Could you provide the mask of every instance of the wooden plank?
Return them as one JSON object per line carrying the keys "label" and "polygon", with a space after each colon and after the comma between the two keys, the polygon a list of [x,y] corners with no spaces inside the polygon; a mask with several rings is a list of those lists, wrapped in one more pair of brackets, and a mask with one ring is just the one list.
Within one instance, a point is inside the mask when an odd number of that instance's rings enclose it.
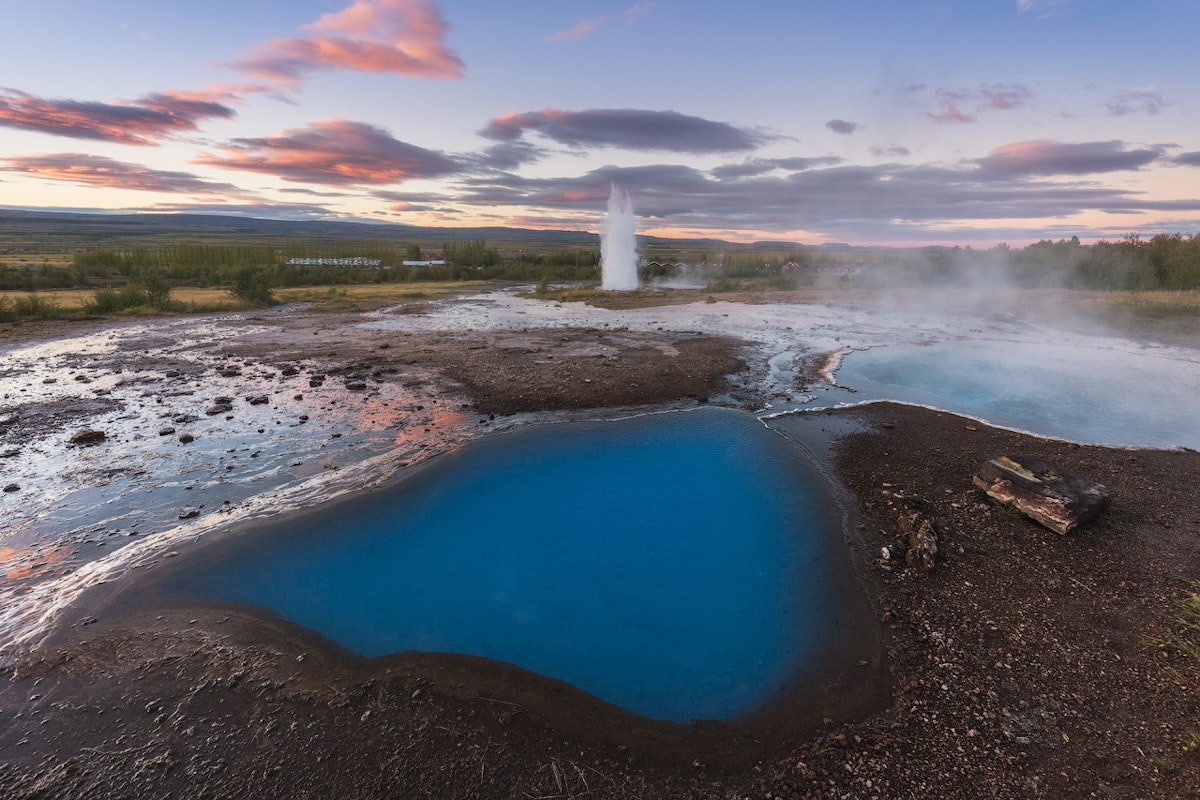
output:
{"label": "wooden plank", "polygon": [[1060,535],[1064,535],[1093,520],[1109,506],[1110,498],[1105,487],[1067,470],[1049,465],[1035,458],[1022,456],[1002,456],[984,463],[973,477],[974,484],[1001,505],[1013,508]]}

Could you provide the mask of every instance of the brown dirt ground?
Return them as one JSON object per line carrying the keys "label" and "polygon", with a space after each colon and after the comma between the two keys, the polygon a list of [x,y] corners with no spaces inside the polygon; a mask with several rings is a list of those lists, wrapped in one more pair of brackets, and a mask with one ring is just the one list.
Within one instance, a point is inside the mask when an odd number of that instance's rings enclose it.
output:
{"label": "brown dirt ground", "polygon": [[[743,797],[1150,798],[1200,797],[1200,661],[1185,648],[1200,638],[1176,619],[1200,572],[1200,454],[1190,451],[1138,451],[1067,444],[998,430],[948,414],[895,404],[829,413],[862,423],[862,431],[841,434],[834,445],[834,471],[856,499],[859,524],[850,546],[868,555],[862,579],[886,652],[878,697],[858,709],[833,709],[826,724],[761,729],[740,725],[662,726],[619,713],[561,684],[477,659],[414,656],[364,663],[281,622],[227,608],[166,608],[93,623],[82,617],[43,650],[0,671],[0,796],[14,798],[272,797],[721,798]],[[535,409],[585,407],[628,403],[630,385],[662,372],[656,403],[712,395],[729,388],[708,358],[737,369],[737,342],[668,336],[643,338],[624,332],[576,331],[437,340],[425,337],[368,339],[349,352],[334,341],[276,353],[282,364],[298,357],[324,360],[347,373],[442,366],[485,413]],[[1083,474],[1108,486],[1113,506],[1097,523],[1064,538],[990,505],[970,482],[981,461],[1005,453],[1025,453]],[[939,525],[940,561],[929,574],[877,559],[880,546],[898,547],[898,515],[915,504],[931,513]],[[487,379],[498,363],[511,370],[504,381]]]}

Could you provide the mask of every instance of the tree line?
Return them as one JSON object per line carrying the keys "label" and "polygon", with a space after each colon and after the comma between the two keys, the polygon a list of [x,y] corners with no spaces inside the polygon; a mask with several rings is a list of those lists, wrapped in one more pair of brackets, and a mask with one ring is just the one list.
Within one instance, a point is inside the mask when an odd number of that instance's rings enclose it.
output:
{"label": "tree line", "polygon": [[1078,237],[1054,241],[1043,240],[1019,249],[1001,245],[985,250],[966,248],[930,250],[889,259],[879,270],[863,271],[860,281],[888,284],[927,282],[946,284],[965,283],[980,285],[996,284],[1027,288],[1058,288],[1100,290],[1200,290],[1200,234],[1189,236],[1176,233],[1156,235],[1146,239],[1134,233],[1115,241],[1100,241],[1090,246],[1081,244]]}

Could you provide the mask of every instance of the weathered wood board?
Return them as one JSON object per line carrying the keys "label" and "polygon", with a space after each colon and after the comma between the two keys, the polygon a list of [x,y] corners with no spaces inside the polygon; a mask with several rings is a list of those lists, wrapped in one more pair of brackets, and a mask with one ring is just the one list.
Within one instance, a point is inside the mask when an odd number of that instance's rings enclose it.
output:
{"label": "weathered wood board", "polygon": [[1054,467],[1032,457],[1016,456],[1001,456],[985,463],[977,471],[973,478],[975,485],[1000,504],[1014,509],[1061,535],[1068,534],[1080,526],[1093,520],[1108,507],[1110,500],[1106,487],[1064,469]]}

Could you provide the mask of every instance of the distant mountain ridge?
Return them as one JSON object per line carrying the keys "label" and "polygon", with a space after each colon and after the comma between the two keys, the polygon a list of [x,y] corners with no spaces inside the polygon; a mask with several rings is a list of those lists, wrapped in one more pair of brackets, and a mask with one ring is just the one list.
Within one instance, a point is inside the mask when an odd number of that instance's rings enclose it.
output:
{"label": "distant mountain ridge", "polygon": [[[92,233],[117,234],[190,233],[202,234],[251,234],[305,237],[369,238],[430,241],[483,240],[493,242],[555,243],[583,247],[599,247],[598,233],[570,230],[513,228],[497,226],[452,228],[415,226],[395,223],[277,220],[235,216],[192,214],[107,214],[0,209],[0,233],[12,231],[83,234]],[[639,235],[639,241],[650,244],[735,247],[740,246],[716,238],[677,239]],[[799,246],[791,243],[772,243],[772,245]]]}

